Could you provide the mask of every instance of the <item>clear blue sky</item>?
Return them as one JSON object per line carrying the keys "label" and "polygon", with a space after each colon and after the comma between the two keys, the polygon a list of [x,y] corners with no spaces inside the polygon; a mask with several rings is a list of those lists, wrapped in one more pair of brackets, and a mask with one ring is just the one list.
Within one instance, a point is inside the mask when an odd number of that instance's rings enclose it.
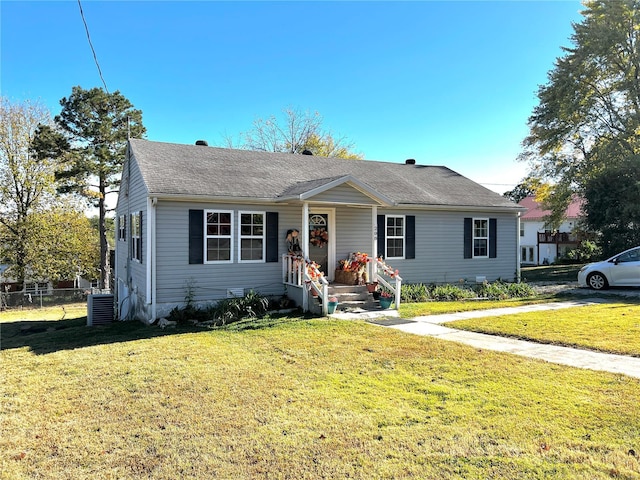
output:
{"label": "clear blue sky", "polygon": [[[222,144],[222,136],[248,130],[255,118],[278,114],[287,106],[321,113],[326,128],[353,141],[367,159],[401,162],[414,157],[418,163],[444,165],[501,193],[511,188],[526,174],[527,166],[516,161],[539,86],[547,82],[547,74],[570,41],[572,22],[581,22],[580,1],[314,2],[180,2],[158,1],[123,2],[83,0],[82,4],[91,37],[109,91],[119,90],[142,112],[149,140],[192,144],[197,139],[207,139],[211,145]],[[74,85],[89,88],[102,85],[88,42],[77,1],[43,2],[1,1],[1,93],[13,100],[38,99],[56,115],[60,110],[59,99],[69,95]]]}

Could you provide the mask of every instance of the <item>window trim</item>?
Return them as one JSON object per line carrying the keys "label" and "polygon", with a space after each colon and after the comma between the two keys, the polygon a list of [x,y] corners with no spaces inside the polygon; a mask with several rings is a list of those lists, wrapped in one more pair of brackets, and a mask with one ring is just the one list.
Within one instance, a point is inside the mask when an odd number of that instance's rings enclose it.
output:
{"label": "window trim", "polygon": [[[205,209],[203,216],[203,261],[204,264],[229,264],[233,263],[234,253],[234,210],[229,210]],[[207,227],[208,223],[207,220],[209,213],[229,214],[230,218],[230,235],[209,235]],[[209,238],[228,238],[230,251],[229,260],[208,260],[208,247],[207,242]]]}
{"label": "window trim", "polygon": [[[240,210],[238,213],[238,255],[237,253],[238,263],[266,263],[266,211],[258,211]],[[252,235],[243,235],[241,231],[242,229],[242,214],[257,215],[262,215],[262,225],[263,231],[261,236]],[[258,239],[262,240],[262,258],[258,260],[242,260],[242,240],[246,239]],[[253,227],[253,220],[251,224]]]}
{"label": "window trim", "polygon": [[[406,215],[398,215],[390,214],[385,216],[385,238],[384,243],[385,259],[394,260],[401,260],[405,259],[406,255],[406,238],[407,232]],[[401,237],[395,235],[389,236],[387,230],[389,227],[388,222],[387,224],[389,218],[399,218],[403,219],[402,225],[403,233]],[[402,239],[402,256],[396,257],[392,257],[388,255],[388,243],[391,238],[395,240],[400,238]]]}
{"label": "window trim", "polygon": [[[130,214],[130,222],[131,244],[131,259],[138,262],[142,263],[142,243],[141,212],[137,211]],[[137,217],[137,222],[133,219]],[[137,229],[137,235],[134,233]],[[136,229],[133,227],[137,225]]]}
{"label": "window trim", "polygon": [[[471,242],[472,241],[471,247],[472,251],[472,258],[479,258],[481,259],[490,258],[490,219],[483,217],[474,217],[472,220]],[[475,241],[478,240],[486,240],[486,255],[476,255]],[[482,221],[486,222],[486,236],[481,237],[476,235],[476,221]]]}

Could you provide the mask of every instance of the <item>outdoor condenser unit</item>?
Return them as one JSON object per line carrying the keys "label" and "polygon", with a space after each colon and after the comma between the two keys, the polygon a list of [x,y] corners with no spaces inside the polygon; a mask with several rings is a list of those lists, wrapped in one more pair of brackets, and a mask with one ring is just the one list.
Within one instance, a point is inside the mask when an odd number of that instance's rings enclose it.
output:
{"label": "outdoor condenser unit", "polygon": [[93,294],[88,296],[87,326],[91,326],[104,325],[112,322],[114,318],[114,294]]}

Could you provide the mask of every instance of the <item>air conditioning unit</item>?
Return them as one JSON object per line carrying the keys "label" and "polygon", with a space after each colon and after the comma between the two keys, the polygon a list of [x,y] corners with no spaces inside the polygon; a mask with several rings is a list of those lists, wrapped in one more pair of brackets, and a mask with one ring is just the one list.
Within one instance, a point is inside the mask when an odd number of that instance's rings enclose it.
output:
{"label": "air conditioning unit", "polygon": [[93,294],[88,296],[87,326],[93,326],[110,324],[114,318],[114,294]]}

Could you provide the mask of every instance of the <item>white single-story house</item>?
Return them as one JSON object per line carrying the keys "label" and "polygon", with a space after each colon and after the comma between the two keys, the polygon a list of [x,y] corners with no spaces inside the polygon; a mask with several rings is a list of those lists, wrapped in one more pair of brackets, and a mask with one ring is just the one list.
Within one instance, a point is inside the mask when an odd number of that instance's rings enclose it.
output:
{"label": "white single-story house", "polygon": [[[336,266],[353,252],[366,252],[371,258],[381,257],[407,283],[456,283],[460,281],[515,280],[519,275],[519,216],[523,208],[446,167],[416,164],[412,159],[402,163],[342,159],[280,153],[271,153],[210,147],[204,142],[186,146],[131,138],[123,171],[117,207],[115,276],[119,319],[136,317],[149,322],[168,314],[173,307],[185,305],[185,298],[204,304],[253,290],[272,297],[286,294],[298,304],[306,305],[309,277],[294,274],[301,257],[318,265],[329,282],[333,281]],[[298,232],[299,255],[288,254],[292,231]]]}
{"label": "white single-story house", "polygon": [[582,239],[577,231],[577,225],[582,215],[582,208],[584,200],[578,197],[574,197],[566,209],[563,220],[558,229],[551,229],[547,223],[547,218],[551,214],[551,210],[545,210],[541,204],[532,196],[527,196],[520,201],[519,205],[527,210],[521,215],[520,232],[521,265],[537,265],[550,264],[556,262],[558,258],[566,257],[569,251],[576,249]]}

